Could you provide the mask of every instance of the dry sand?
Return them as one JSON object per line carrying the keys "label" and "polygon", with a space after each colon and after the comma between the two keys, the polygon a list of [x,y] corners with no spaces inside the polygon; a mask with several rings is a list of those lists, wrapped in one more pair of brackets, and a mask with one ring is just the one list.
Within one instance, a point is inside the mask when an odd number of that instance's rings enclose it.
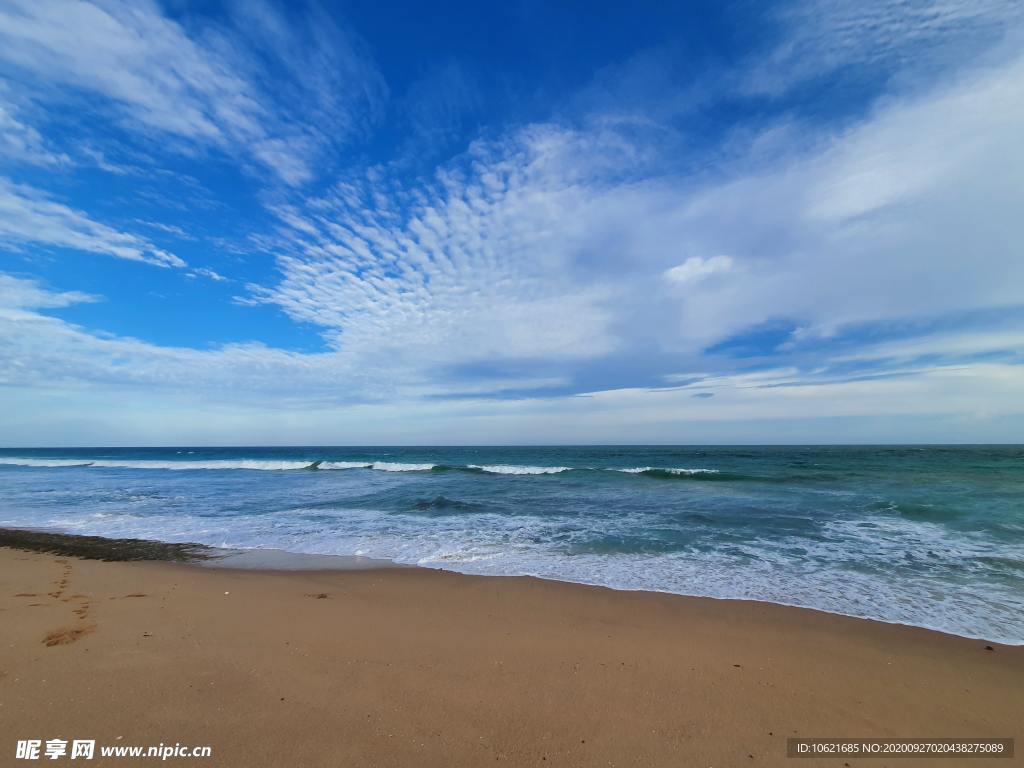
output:
{"label": "dry sand", "polygon": [[[235,766],[668,766],[813,766],[1015,765],[1016,759],[792,759],[786,757],[786,737],[1024,737],[1024,650],[927,631],[765,604],[622,592],[523,578],[472,577],[415,569],[292,572],[214,569],[160,562],[102,562],[0,548],[0,765],[33,764],[14,760],[16,739],[87,738],[102,744],[180,744],[213,746],[213,758],[171,759],[168,764]],[[84,765],[154,765],[160,760],[99,760]]]}

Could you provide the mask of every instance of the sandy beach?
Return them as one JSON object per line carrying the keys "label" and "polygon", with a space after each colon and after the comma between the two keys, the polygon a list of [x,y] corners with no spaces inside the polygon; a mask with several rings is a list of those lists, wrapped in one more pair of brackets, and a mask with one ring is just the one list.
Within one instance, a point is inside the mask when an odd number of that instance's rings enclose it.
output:
{"label": "sandy beach", "polygon": [[[788,737],[1018,737],[1024,736],[1024,649],[916,629],[767,604],[626,592],[525,578],[468,576],[411,568],[322,571],[232,570],[165,562],[108,562],[0,548],[0,745],[8,765],[18,739],[95,739],[99,745],[209,745],[213,758],[168,759],[168,763],[228,766],[555,766],[934,765],[935,759],[786,758]],[[968,760],[969,765],[1011,765],[1020,758]],[[160,762],[122,758],[110,765]]]}

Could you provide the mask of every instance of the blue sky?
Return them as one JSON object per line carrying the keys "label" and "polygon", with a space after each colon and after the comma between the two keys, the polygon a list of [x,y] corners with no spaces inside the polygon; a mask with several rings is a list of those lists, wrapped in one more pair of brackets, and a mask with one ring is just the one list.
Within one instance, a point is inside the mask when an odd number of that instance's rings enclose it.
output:
{"label": "blue sky", "polygon": [[11,0],[0,7],[0,441],[6,445],[198,444],[885,442],[1021,441],[1024,428],[1024,18],[1020,3],[985,0],[748,3],[331,3]]}

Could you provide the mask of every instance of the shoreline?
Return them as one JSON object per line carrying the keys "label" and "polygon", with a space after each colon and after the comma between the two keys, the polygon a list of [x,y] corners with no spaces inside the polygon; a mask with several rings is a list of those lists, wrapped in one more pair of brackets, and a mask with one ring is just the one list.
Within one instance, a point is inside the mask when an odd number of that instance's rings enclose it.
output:
{"label": "shoreline", "polygon": [[[360,554],[417,566],[483,575],[526,575],[624,590],[656,591],[713,598],[758,600],[908,625],[1009,644],[1024,644],[1024,582],[1013,469],[1024,457],[1021,449],[860,449],[848,446],[830,450],[772,447],[761,454],[747,449],[578,448],[542,449],[409,448],[380,451],[356,448],[253,448],[224,449],[97,449],[32,453],[39,467],[0,467],[8,483],[6,524],[109,536],[136,536],[168,541],[198,541],[215,546],[272,547],[304,553]],[[321,460],[340,472],[291,471]],[[90,469],[55,466],[73,460],[94,463]]]}
{"label": "shoreline", "polygon": [[21,551],[67,556],[106,562],[174,562],[211,568],[277,571],[336,571],[418,567],[405,565],[389,560],[358,555],[317,555],[270,548],[247,549],[220,547],[193,542],[166,542],[154,539],[124,538],[76,534],[41,528],[0,527],[0,546]]}
{"label": "shoreline", "polygon": [[[566,765],[788,765],[786,738],[1022,738],[1020,714],[1024,709],[1024,648],[991,644],[929,630],[765,603],[624,591],[525,577],[472,576],[432,569],[278,570],[211,568],[179,561],[106,562],[0,547],[0,616],[6,640],[0,646],[0,751],[25,738],[95,738],[98,743],[211,745],[215,765],[391,766]],[[799,765],[882,765],[876,760],[808,759]],[[933,761],[910,758],[898,765],[933,765]],[[986,757],[978,766],[1009,764]]]}
{"label": "shoreline", "polygon": [[844,613],[810,606],[766,600],[685,594],[665,590],[621,588],[595,583],[528,574],[471,574],[447,568],[424,566],[359,555],[311,554],[270,548],[236,549],[196,543],[172,543],[149,539],[128,539],[67,533],[44,529],[0,527],[0,547],[105,561],[172,562],[211,569],[232,569],[273,572],[318,572],[405,569],[440,572],[469,578],[500,579],[527,579],[627,594],[660,595],[689,599],[772,606],[842,618],[935,633],[953,638],[1007,648],[1024,648],[1024,642],[1010,643],[989,639],[979,635],[963,635],[933,627]]}

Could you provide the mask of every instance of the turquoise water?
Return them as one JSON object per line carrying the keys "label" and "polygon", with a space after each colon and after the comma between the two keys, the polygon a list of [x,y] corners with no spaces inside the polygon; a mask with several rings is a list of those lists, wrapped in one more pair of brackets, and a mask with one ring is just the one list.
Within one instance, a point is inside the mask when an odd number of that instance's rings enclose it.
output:
{"label": "turquoise water", "polygon": [[1024,446],[921,447],[705,447],[84,449],[0,450],[0,525],[37,527],[98,535],[142,537],[234,547],[270,547],[315,554],[358,554],[479,574],[526,574],[620,588],[763,600],[927,627],[1009,643],[1024,644]]}

